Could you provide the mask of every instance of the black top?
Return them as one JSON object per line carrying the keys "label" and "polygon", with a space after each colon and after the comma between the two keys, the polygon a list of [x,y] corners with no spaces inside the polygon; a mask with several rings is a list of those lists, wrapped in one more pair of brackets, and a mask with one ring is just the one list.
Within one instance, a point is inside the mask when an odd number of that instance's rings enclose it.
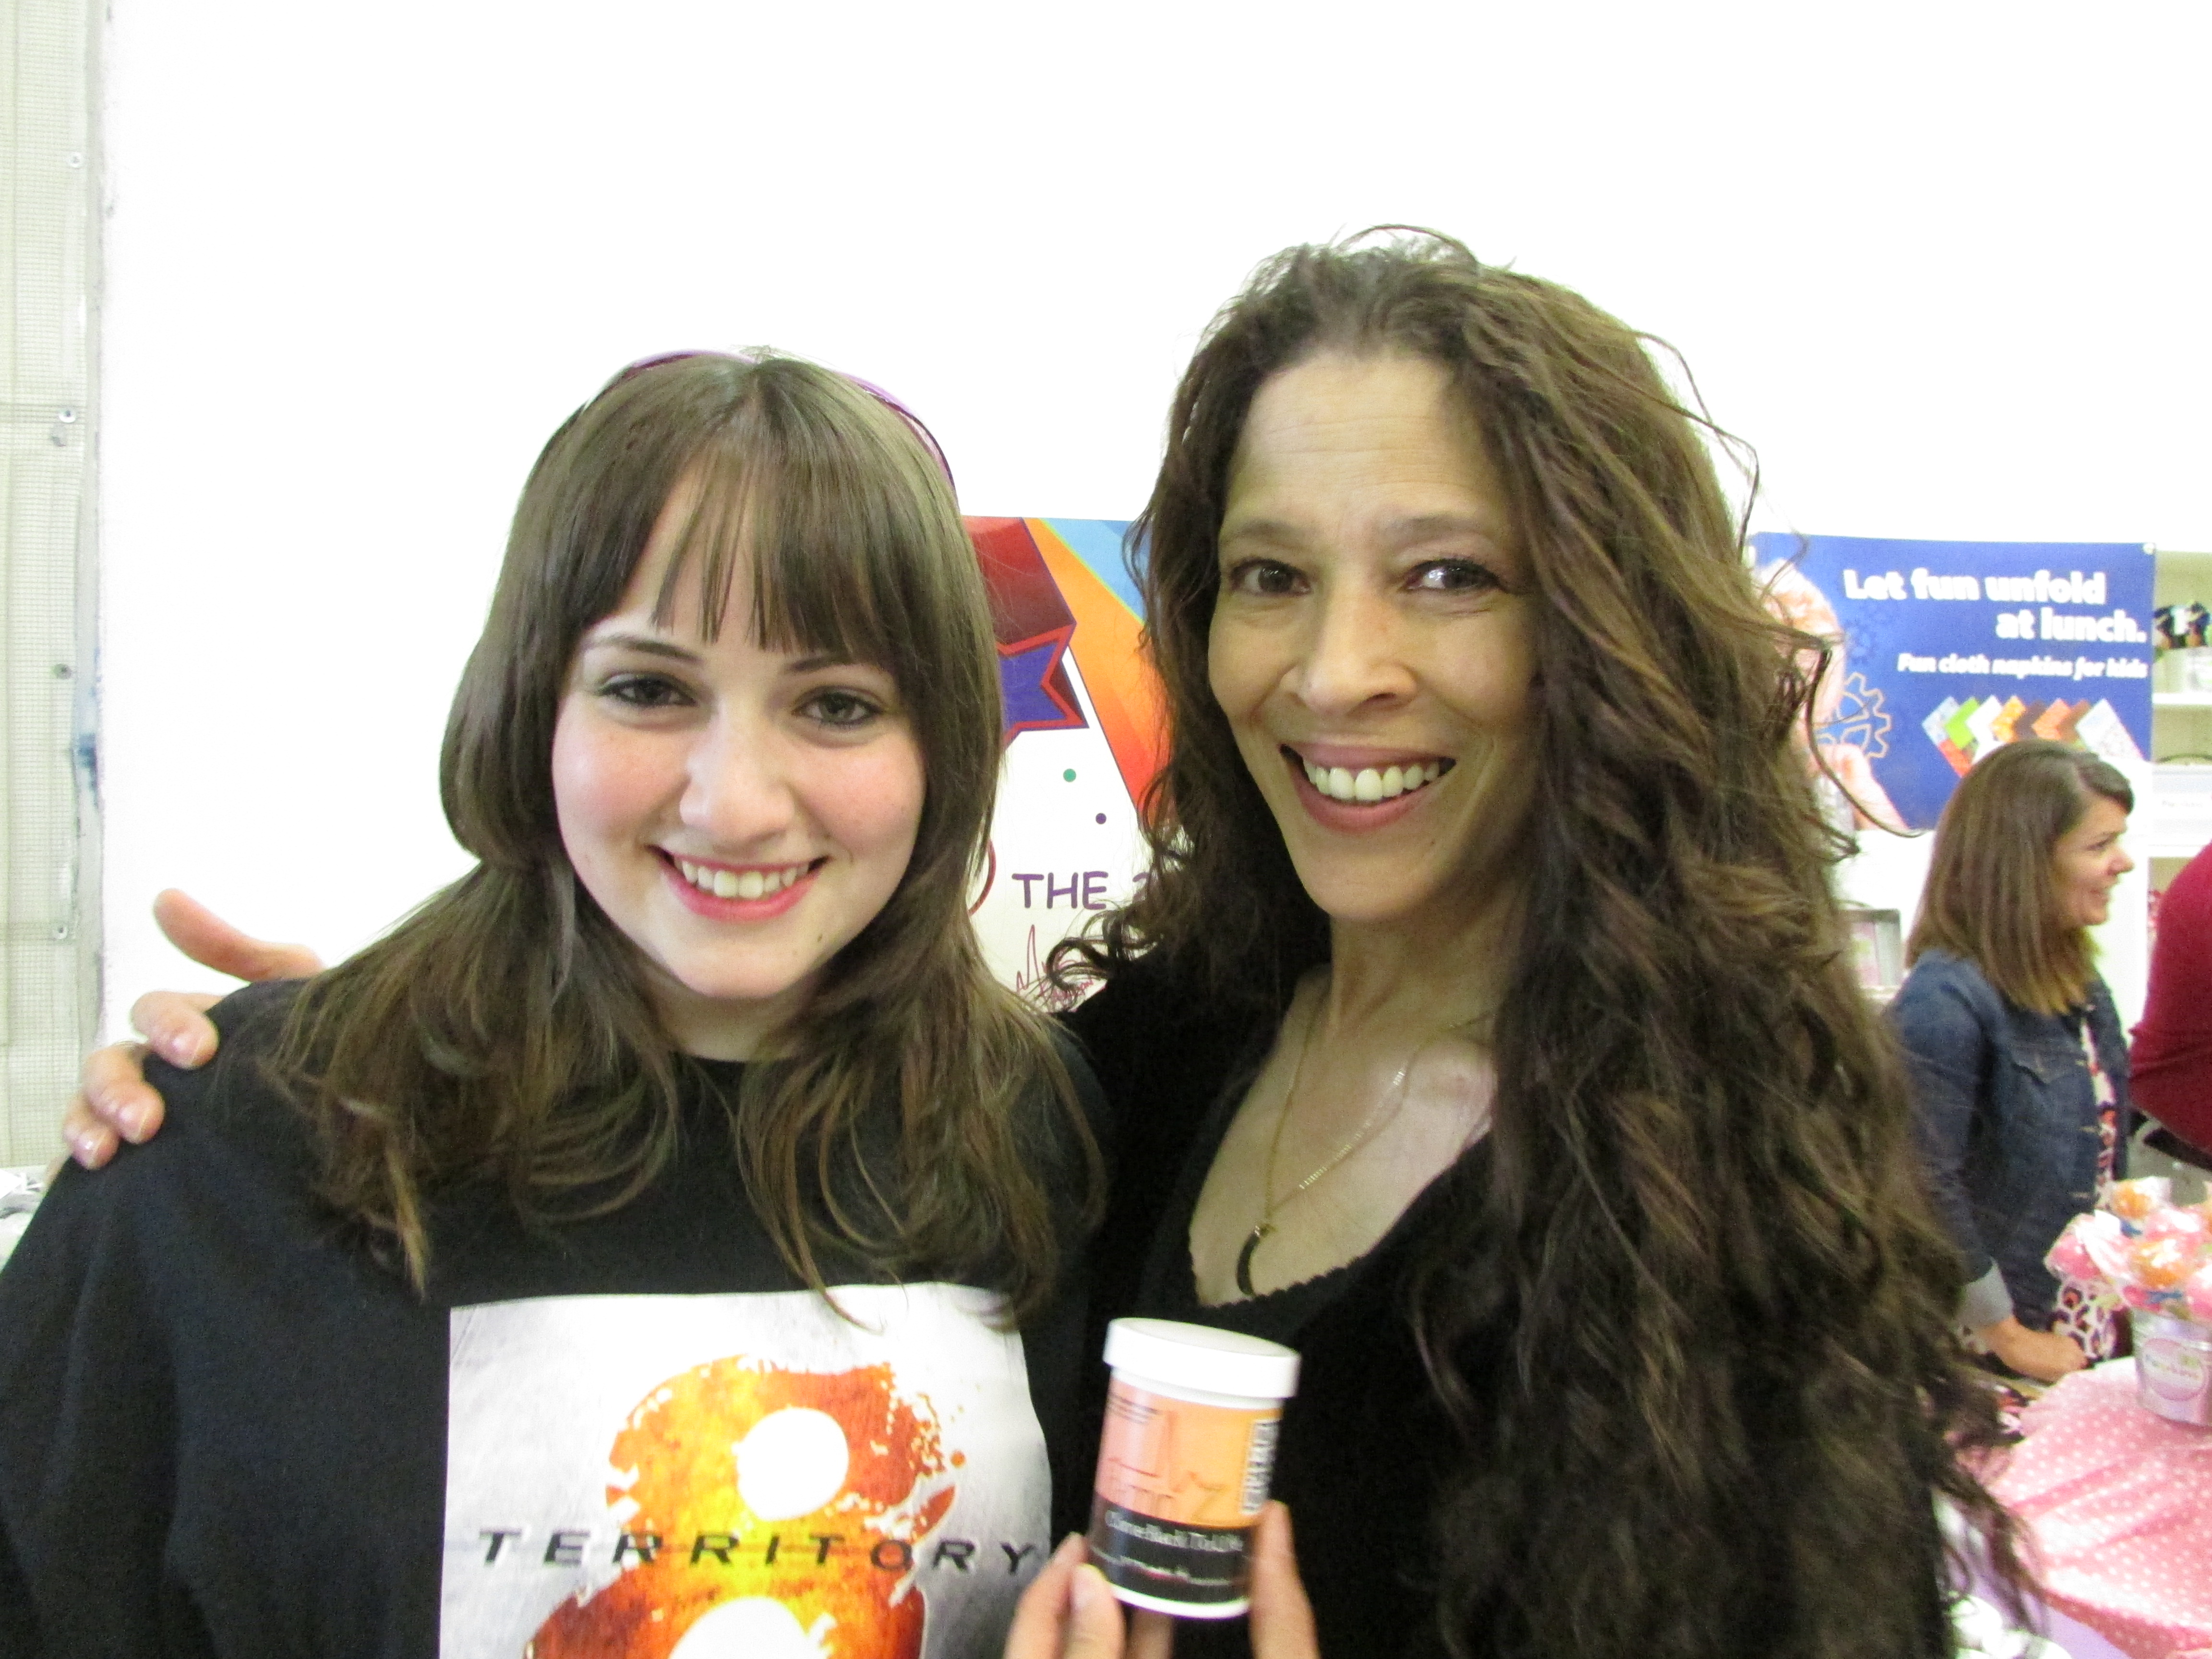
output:
{"label": "black top", "polygon": [[[1188,1253],[1189,1223],[1209,1167],[1274,1035],[1275,1018],[1229,1014],[1181,993],[1164,971],[1140,962],[1064,1018],[1088,1046],[1121,1132],[1121,1152],[1108,1219],[1095,1245],[1094,1352],[1107,1318],[1131,1311],[1230,1328],[1286,1344],[1302,1354],[1298,1394],[1285,1406],[1273,1489],[1292,1510],[1301,1575],[1313,1603],[1323,1654],[1389,1656],[1430,1650],[1434,1573],[1430,1518],[1439,1475],[1450,1465],[1451,1433],[1425,1377],[1407,1320],[1407,1281],[1425,1227],[1460,1183],[1478,1178],[1487,1149],[1480,1145],[1419,1197],[1373,1251],[1346,1267],[1258,1297],[1216,1307],[1199,1302]],[[1176,1659],[1249,1655],[1245,1623],[1187,1621],[1177,1631]]]}
{"label": "black top", "polygon": [[740,1067],[698,1064],[687,1088],[679,1156],[639,1199],[606,1215],[532,1231],[494,1193],[463,1194],[434,1218],[433,1282],[422,1299],[343,1237],[309,1195],[318,1158],[306,1122],[264,1082],[258,1067],[288,990],[258,987],[220,1006],[221,1057],[199,1073],[148,1067],[173,1109],[162,1133],[94,1180],[65,1170],[0,1277],[0,1653],[9,1655],[451,1655],[661,1654],[711,1620],[725,1643],[768,1650],[829,1627],[867,1655],[994,1653],[1015,1595],[1051,1546],[1048,1455],[1087,1492],[1090,1454],[1076,1406],[1084,1340],[1074,1255],[1064,1293],[1019,1334],[992,1329],[990,1292],[952,1283],[886,1285],[851,1261],[823,1262],[843,1316],[789,1273],[744,1194],[726,1118]]}

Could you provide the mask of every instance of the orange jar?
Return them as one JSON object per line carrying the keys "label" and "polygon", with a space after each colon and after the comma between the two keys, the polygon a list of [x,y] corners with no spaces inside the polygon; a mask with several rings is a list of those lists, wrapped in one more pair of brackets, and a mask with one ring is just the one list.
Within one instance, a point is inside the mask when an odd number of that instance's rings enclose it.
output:
{"label": "orange jar", "polygon": [[1299,1356],[1281,1345],[1214,1328],[1161,1320],[1127,1318],[1111,1322],[1103,1355],[1112,1372],[1088,1540],[1091,1558],[1119,1598],[1128,1604],[1188,1618],[1227,1618],[1249,1607],[1249,1535],[1267,1501],[1283,1402],[1295,1392]]}

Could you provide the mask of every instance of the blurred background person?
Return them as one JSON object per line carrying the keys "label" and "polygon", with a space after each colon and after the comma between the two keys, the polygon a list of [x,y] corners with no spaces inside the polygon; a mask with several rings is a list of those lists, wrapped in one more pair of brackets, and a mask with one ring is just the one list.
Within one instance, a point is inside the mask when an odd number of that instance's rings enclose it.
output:
{"label": "blurred background person", "polygon": [[2160,900],[2144,1014],[2135,1030],[2130,1056],[2134,1103],[2164,1127],[2146,1138],[2146,1145],[2200,1170],[2212,1170],[2212,848],[2201,851],[2171,880]]}
{"label": "blurred background person", "polygon": [[2129,1109],[2129,1054],[2110,992],[2095,970],[2089,928],[2106,921],[2112,888],[2134,865],[2121,843],[2134,798],[2122,774],[2084,750],[2033,739],[2001,747],[1964,777],[1940,820],[1927,888],[1906,951],[1911,972],[1888,1012],[1911,1066],[1919,1133],[1938,1209],[1964,1260],[1961,1324],[2008,1370],[2045,1382],[2113,1354],[2119,1337],[2116,1307],[2060,1282],[2044,1265],[2044,1255],[2072,1215],[2093,1208],[2104,1188],[2124,1176]]}

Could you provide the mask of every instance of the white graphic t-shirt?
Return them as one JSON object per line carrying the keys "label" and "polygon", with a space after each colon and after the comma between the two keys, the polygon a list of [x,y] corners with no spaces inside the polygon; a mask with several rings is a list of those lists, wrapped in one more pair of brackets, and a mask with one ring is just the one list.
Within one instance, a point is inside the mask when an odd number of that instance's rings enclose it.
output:
{"label": "white graphic t-shirt", "polygon": [[447,1480],[441,1607],[441,1655],[778,1659],[949,1659],[994,1646],[1018,1593],[1048,1552],[1049,1480],[1042,1436],[1030,1406],[1019,1337],[988,1327],[995,1297],[961,1285],[930,1285],[836,1288],[837,1312],[816,1293],[571,1297],[461,1308],[452,1312]]}

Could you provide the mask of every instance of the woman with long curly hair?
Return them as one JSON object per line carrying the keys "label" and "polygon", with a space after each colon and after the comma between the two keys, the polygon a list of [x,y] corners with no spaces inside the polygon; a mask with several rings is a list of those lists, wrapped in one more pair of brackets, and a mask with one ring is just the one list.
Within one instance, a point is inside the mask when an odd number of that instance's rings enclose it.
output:
{"label": "woman with long curly hair", "polygon": [[[1057,960],[1063,982],[1104,981],[1072,1015],[1121,1121],[1116,1176],[1095,1268],[1094,1321],[1137,1310],[1273,1337],[1304,1355],[1275,1464],[1323,1653],[1642,1659],[1946,1653],[1945,1503],[2010,1560],[2002,1517],[1954,1453],[1989,1422],[1949,1327],[1957,1265],[1919,1190],[1901,1064],[1855,985],[1826,874],[1834,851],[1791,738],[1810,690],[1797,653],[1819,647],[1763,611],[1704,439],[1632,331],[1559,286],[1480,264],[1454,241],[1410,233],[1283,252],[1216,319],[1176,396],[1164,469],[1141,525],[1151,647],[1166,688],[1173,750],[1148,811],[1154,870],[1136,900]],[[1243,1626],[1188,1621],[1176,1633],[1182,1656],[1243,1650]],[[94,1073],[115,1109],[143,1110],[110,1055]]]}
{"label": "woman with long curly hair", "polygon": [[[1276,1465],[1326,1655],[1887,1656],[1949,1650],[1939,1498],[2002,1536],[2002,1521],[1952,1449],[1987,1419],[1949,1328],[1956,1266],[1917,1187],[1902,1069],[1850,975],[1826,873],[1834,852],[1790,736],[1809,696],[1798,636],[1764,613],[1702,436],[1631,330],[1561,287],[1480,264],[1453,242],[1408,236],[1283,253],[1218,318],[1176,396],[1163,471],[1143,520],[1150,638],[1171,708],[1173,749],[1152,811],[1152,879],[1062,970],[1106,980],[1073,1018],[1127,1127],[1100,1258],[1111,1304],[1276,1338],[1304,1355]],[[1186,1626],[1184,1656],[1241,1636]]]}

